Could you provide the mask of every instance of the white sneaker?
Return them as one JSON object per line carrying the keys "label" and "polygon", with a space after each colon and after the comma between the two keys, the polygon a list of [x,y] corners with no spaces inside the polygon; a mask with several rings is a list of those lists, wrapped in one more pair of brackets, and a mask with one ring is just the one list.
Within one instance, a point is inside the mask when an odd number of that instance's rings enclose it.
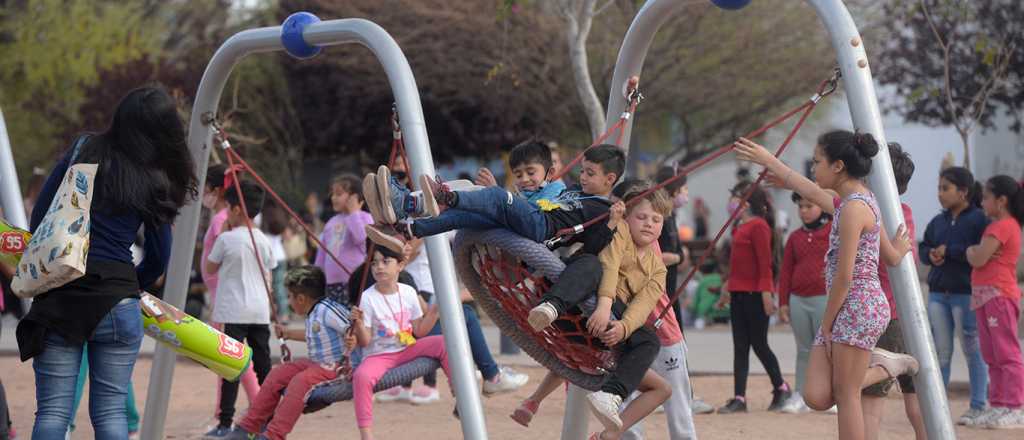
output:
{"label": "white sneaker", "polygon": [[970,426],[975,426],[977,419],[985,413],[985,409],[981,409],[969,408],[957,421],[957,425]]}
{"label": "white sneaker", "polygon": [[806,404],[802,396],[798,393],[793,393],[789,400],[788,399],[780,410],[780,412],[790,414],[801,414],[809,412],[810,408]]}
{"label": "white sneaker", "polygon": [[622,403],[622,399],[617,395],[602,391],[598,391],[588,394],[586,398],[588,405],[593,413],[606,429],[614,431],[621,431],[623,424],[618,411]]}
{"label": "white sneaker", "polygon": [[485,396],[491,396],[497,394],[515,391],[525,385],[529,379],[527,375],[516,372],[510,368],[506,367],[502,367],[499,371],[498,375],[492,380],[484,380],[482,386],[482,391]]}
{"label": "white sneaker", "polygon": [[409,402],[414,405],[427,405],[440,401],[440,396],[439,391],[435,388],[426,386],[422,386],[410,393]]}
{"label": "white sneaker", "polygon": [[831,406],[828,410],[822,411],[822,413],[833,415],[837,414],[838,413],[838,409],[836,405]]}
{"label": "white sneaker", "polygon": [[715,408],[698,397],[694,397],[691,403],[691,409],[694,414],[709,414],[714,412]]}
{"label": "white sneaker", "polygon": [[1017,429],[1024,428],[1024,411],[1019,409],[999,408],[1000,412],[998,416],[994,416],[990,419],[986,420],[984,427],[987,429]]}
{"label": "white sneaker", "polygon": [[412,394],[411,390],[400,386],[396,386],[384,391],[375,394],[375,400],[382,403],[404,401],[410,401]]}
{"label": "white sneaker", "polygon": [[665,411],[664,406],[662,405],[660,405],[652,412],[657,413],[664,413]]}
{"label": "white sneaker", "polygon": [[558,312],[554,306],[548,302],[544,302],[531,309],[528,316],[528,322],[534,331],[541,331],[547,327],[558,318]]}
{"label": "white sneaker", "polygon": [[906,354],[898,354],[877,347],[872,351],[870,360],[869,367],[879,366],[886,370],[890,378],[895,378],[902,375],[915,375],[919,369],[919,364],[917,360],[911,356]]}

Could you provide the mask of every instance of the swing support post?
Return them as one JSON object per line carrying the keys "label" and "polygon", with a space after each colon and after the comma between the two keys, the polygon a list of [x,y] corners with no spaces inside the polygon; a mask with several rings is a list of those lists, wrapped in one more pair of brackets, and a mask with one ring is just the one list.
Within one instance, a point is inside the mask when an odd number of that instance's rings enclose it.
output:
{"label": "swing support post", "polygon": [[[295,50],[296,37],[300,46],[318,46],[354,43],[361,44],[373,52],[381,63],[390,83],[402,122],[403,134],[407,144],[412,172],[416,175],[434,172],[418,90],[408,61],[392,37],[381,27],[365,19],[346,19],[323,21],[314,18],[303,23],[299,19],[296,32],[290,18],[284,25],[246,30],[231,36],[216,52],[207,66],[199,86],[189,125],[188,144],[198,173],[200,189],[205,185],[205,174],[213,141],[213,126],[203,120],[204,115],[216,115],[219,101],[229,76],[237,63],[248,54],[283,50],[290,43],[289,51]],[[487,439],[480,398],[476,386],[465,324],[461,308],[450,247],[443,236],[429,237],[426,244],[441,312],[441,317],[464,438]],[[184,207],[175,222],[171,258],[166,277],[165,301],[179,308],[184,307],[201,208],[199,200],[192,200]],[[175,363],[175,352],[158,344],[154,358],[146,404],[141,437],[148,439],[164,439],[164,430]],[[313,50],[302,57],[314,56],[317,50]]]}
{"label": "swing support post", "polygon": [[11,145],[2,111],[0,111],[0,207],[2,207],[4,218],[13,226],[27,230],[29,226],[25,211]]}
{"label": "swing support post", "polygon": [[[841,0],[805,0],[813,7],[829,33],[837,56],[853,124],[856,130],[872,134],[881,147],[878,155],[874,158],[868,184],[875,194],[879,203],[884,227],[892,234],[904,220],[883,128],[881,116],[863,41],[849,12]],[[890,278],[893,287],[903,333],[910,353],[919,361],[921,368],[914,380],[929,439],[951,440],[955,438],[944,386],[940,374],[933,341],[912,255],[907,255],[899,266],[889,268]],[[606,118],[608,124],[615,122],[628,103],[622,92],[623,85],[631,76],[640,76],[644,59],[658,29],[686,5],[681,0],[648,0],[633,20],[620,49],[612,79]],[[563,421],[562,440],[582,440],[586,434],[586,411],[581,411],[582,399],[572,399],[571,391]],[[622,145],[628,145],[634,118],[629,118],[623,127]]]}

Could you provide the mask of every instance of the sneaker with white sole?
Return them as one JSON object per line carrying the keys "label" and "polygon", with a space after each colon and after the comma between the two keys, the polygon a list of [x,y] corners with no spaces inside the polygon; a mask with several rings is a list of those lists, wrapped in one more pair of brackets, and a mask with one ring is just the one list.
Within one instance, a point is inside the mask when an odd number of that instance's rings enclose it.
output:
{"label": "sneaker with white sole", "polygon": [[709,414],[715,412],[715,408],[709,404],[699,397],[695,397],[691,403],[691,407],[693,414]]}
{"label": "sneaker with white sole", "polygon": [[622,398],[617,395],[602,391],[599,391],[588,394],[586,398],[588,405],[594,415],[606,429],[614,431],[621,431],[623,424],[619,414],[619,409],[622,403]]}
{"label": "sneaker with white sole", "polygon": [[410,395],[409,402],[414,405],[428,405],[440,401],[440,395],[437,388],[424,385],[413,390]]}
{"label": "sneaker with white sole", "polygon": [[499,369],[499,373],[491,380],[484,380],[482,384],[482,391],[485,396],[490,396],[498,394],[511,392],[520,388],[526,384],[529,378],[527,375],[518,373],[506,367],[506,368]]}
{"label": "sneaker with white sole", "polygon": [[959,417],[957,421],[957,425],[968,426],[975,426],[977,419],[985,413],[985,409],[969,408],[966,412]]}
{"label": "sneaker with white sole", "polygon": [[999,408],[999,413],[986,420],[983,427],[987,429],[1017,429],[1024,428],[1024,412],[1020,409]]}
{"label": "sneaker with white sole", "polygon": [[369,224],[365,225],[365,231],[368,239],[375,244],[385,248],[399,255],[404,255],[404,250],[405,242],[403,238],[407,239],[400,229],[404,225],[400,223],[396,226]]}
{"label": "sneaker with white sole", "polygon": [[916,374],[919,368],[919,364],[917,360],[911,356],[906,354],[898,354],[876,347],[871,354],[869,367],[880,366],[887,372],[890,378],[895,378],[899,376],[906,375],[912,376]]}
{"label": "sneaker with white sole", "polygon": [[231,433],[232,430],[231,427],[226,427],[218,425],[209,431],[202,435],[203,440],[219,440],[227,438]]}
{"label": "sneaker with white sole", "polygon": [[528,322],[534,331],[540,331],[546,328],[558,318],[558,311],[550,302],[543,302],[530,310],[528,317]]}
{"label": "sneaker with white sole", "polygon": [[375,222],[380,223],[384,223],[385,218],[381,208],[380,197],[376,181],[376,173],[369,173],[364,178],[362,182],[362,192],[365,204]]}
{"label": "sneaker with white sole", "polygon": [[381,165],[378,169],[375,177],[376,189],[376,196],[378,203],[381,219],[375,219],[378,223],[393,224],[399,220],[406,217],[405,202],[409,190],[393,179],[387,166]]}
{"label": "sneaker with white sole", "polygon": [[408,402],[411,398],[411,390],[400,386],[397,386],[375,394],[375,400],[382,403],[404,401]]}
{"label": "sneaker with white sole", "polygon": [[806,404],[802,396],[798,393],[793,393],[788,401],[786,401],[780,410],[780,412],[790,414],[802,414],[812,411]]}

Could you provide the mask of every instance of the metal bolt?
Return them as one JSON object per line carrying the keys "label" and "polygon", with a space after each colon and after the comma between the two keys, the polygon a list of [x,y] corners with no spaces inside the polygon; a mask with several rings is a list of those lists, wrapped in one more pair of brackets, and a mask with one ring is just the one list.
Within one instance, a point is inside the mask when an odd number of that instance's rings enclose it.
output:
{"label": "metal bolt", "polygon": [[858,67],[862,68],[866,68],[868,64],[866,59],[859,59],[857,63]]}
{"label": "metal bolt", "polygon": [[854,47],[856,47],[860,45],[861,41],[860,37],[853,37],[850,42],[850,44]]}

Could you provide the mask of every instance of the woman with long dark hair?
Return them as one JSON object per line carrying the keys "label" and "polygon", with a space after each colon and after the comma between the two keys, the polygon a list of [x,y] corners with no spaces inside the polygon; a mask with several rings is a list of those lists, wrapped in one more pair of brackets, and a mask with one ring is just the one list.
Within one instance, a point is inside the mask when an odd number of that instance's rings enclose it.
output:
{"label": "woman with long dark hair", "polygon": [[[129,436],[124,406],[127,389],[143,335],[138,292],[153,283],[164,273],[170,252],[171,224],[184,204],[197,196],[197,180],[185,138],[185,130],[173,98],[161,87],[143,87],[129,92],[118,105],[108,131],[83,138],[76,163],[98,164],[91,210],[90,241],[86,272],[82,277],[35,297],[29,313],[18,325],[17,337],[22,360],[32,359],[36,382],[37,412],[32,438],[63,439],[70,421],[77,376],[84,346],[88,343],[88,360],[91,373],[89,405],[90,416],[97,439],[124,439]],[[50,174],[38,199],[31,220],[32,231],[39,226],[72,160],[72,154],[69,150]],[[144,229],[144,259],[138,267],[133,266],[130,249],[140,227]]]}

